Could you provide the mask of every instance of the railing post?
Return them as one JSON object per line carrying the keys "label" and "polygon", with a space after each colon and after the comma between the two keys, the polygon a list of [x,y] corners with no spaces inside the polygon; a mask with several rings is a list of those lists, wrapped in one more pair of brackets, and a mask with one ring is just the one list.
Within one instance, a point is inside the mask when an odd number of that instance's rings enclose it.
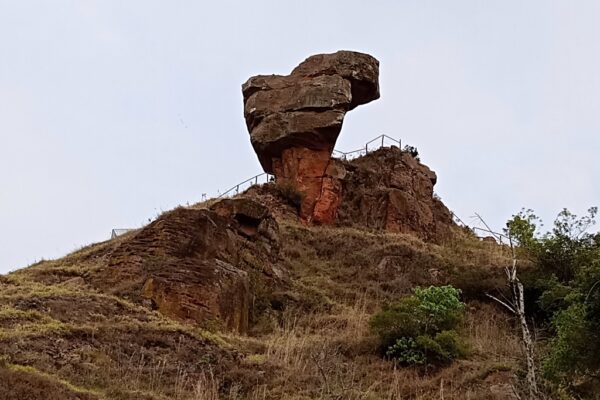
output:
{"label": "railing post", "polygon": [[383,134],[381,137],[382,140],[381,147],[384,147],[384,140],[385,136]]}

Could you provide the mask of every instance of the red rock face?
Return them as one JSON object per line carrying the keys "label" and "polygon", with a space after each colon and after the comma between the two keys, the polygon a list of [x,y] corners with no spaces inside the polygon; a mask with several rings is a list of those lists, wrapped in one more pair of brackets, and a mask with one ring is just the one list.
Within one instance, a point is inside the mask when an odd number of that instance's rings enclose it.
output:
{"label": "red rock face", "polygon": [[334,222],[342,195],[342,186],[339,178],[344,176],[343,168],[338,162],[331,159],[331,154],[341,129],[345,112],[379,98],[379,86],[378,82],[379,64],[376,59],[366,54],[347,51],[340,51],[336,53],[311,56],[294,69],[289,76],[261,75],[250,78],[242,87],[244,99],[244,113],[252,144],[265,172],[274,174],[277,182],[293,186],[303,197],[300,207],[300,217],[308,223],[329,224]]}
{"label": "red rock face", "polygon": [[302,147],[293,147],[284,150],[279,158],[273,158],[274,173],[279,182],[292,184],[303,196],[299,212],[301,218],[305,221],[320,224],[330,224],[334,222],[337,212],[337,208],[341,200],[342,188],[339,179],[342,175],[343,167],[336,165],[336,160],[331,159],[329,150],[313,150]]}

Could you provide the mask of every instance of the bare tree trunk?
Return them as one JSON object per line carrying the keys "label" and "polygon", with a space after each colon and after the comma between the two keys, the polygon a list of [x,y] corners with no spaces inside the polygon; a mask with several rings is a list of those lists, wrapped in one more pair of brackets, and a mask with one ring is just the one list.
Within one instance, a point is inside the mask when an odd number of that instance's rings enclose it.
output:
{"label": "bare tree trunk", "polygon": [[536,399],[539,397],[539,393],[537,385],[536,373],[535,369],[534,346],[533,341],[528,327],[525,315],[524,298],[524,292],[522,283],[517,280],[513,284],[518,297],[515,299],[515,303],[519,305],[516,308],[516,314],[520,322],[522,334],[522,339],[524,347],[527,365],[527,372],[526,379],[528,383],[530,399]]}
{"label": "bare tree trunk", "polygon": [[[536,374],[534,344],[527,323],[525,310],[524,293],[524,288],[517,275],[517,257],[515,248],[510,233],[507,238],[511,252],[512,262],[510,266],[506,268],[507,277],[512,293],[512,300],[511,304],[501,300],[489,294],[486,295],[495,300],[508,309],[518,318],[521,327],[522,341],[526,359],[527,369],[526,379],[529,391],[529,399],[536,400],[539,398],[539,393]],[[500,241],[504,235],[492,231],[482,218],[476,214],[479,219],[486,227],[488,232],[492,234]]]}

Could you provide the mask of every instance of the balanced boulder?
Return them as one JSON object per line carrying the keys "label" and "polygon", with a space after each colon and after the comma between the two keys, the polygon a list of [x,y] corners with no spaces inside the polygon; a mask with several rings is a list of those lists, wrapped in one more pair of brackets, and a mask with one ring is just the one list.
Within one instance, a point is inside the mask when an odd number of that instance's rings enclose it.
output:
{"label": "balanced boulder", "polygon": [[345,113],[360,105],[379,98],[379,62],[370,55],[348,51],[339,51],[332,54],[322,54],[311,56],[295,68],[290,75],[261,75],[250,78],[242,87],[244,102],[244,113],[252,144],[265,172],[274,174],[278,183],[290,185],[301,194],[300,215],[305,221],[319,223],[333,223],[342,194],[338,178],[344,174],[342,166],[330,157],[341,129]]}

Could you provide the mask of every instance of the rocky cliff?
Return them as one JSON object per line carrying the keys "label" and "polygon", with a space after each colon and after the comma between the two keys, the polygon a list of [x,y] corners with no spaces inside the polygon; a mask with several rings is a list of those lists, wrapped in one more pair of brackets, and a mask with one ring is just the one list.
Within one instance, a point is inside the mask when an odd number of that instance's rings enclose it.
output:
{"label": "rocky cliff", "polygon": [[244,115],[251,138],[251,142],[265,172],[273,174],[280,183],[287,183],[303,194],[300,209],[300,216],[305,221],[320,224],[334,222],[341,196],[340,178],[344,175],[343,168],[330,156],[342,127],[345,112],[379,98],[379,62],[368,54],[346,51],[340,51],[332,54],[321,54],[309,57],[287,76],[273,75],[261,75],[250,78],[242,87],[244,102]]}
{"label": "rocky cliff", "polygon": [[143,229],[129,235],[106,256],[105,264],[93,277],[94,286],[114,294],[119,294],[177,320],[203,324],[215,323],[231,330],[246,332],[252,317],[252,302],[258,286],[282,285],[284,275],[275,264],[278,259],[279,245],[278,226],[267,208],[253,201],[244,199],[227,199],[217,203],[210,209],[180,208],[164,214]]}

